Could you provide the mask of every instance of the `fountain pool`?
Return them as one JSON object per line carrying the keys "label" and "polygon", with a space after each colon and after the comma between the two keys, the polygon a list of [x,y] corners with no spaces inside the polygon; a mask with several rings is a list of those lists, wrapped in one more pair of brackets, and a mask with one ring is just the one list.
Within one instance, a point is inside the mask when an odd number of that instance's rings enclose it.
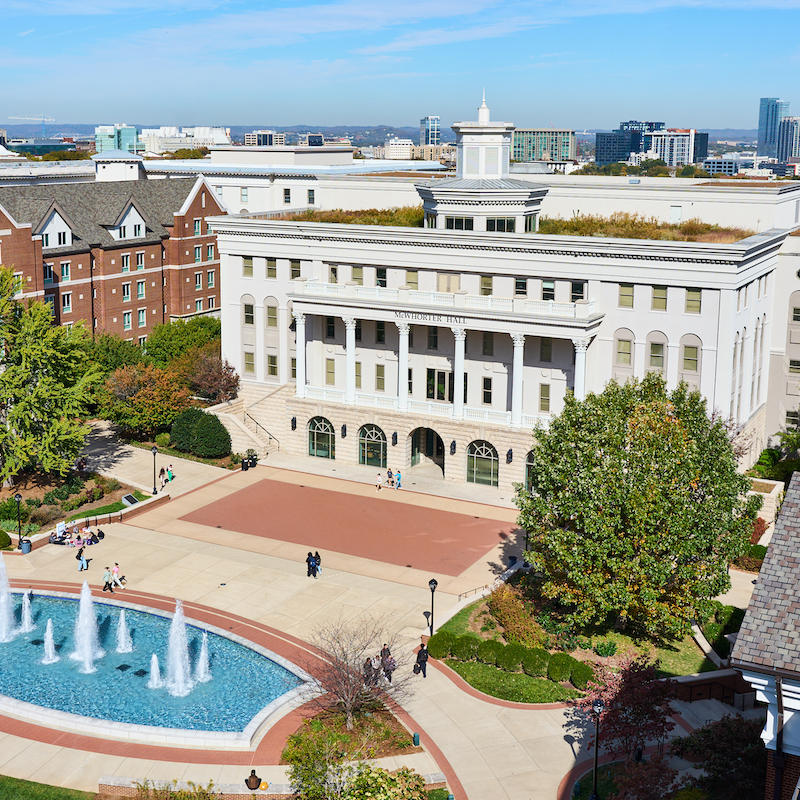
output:
{"label": "fountain pool", "polygon": [[[173,615],[114,600],[96,599],[91,605],[97,624],[95,641],[88,629],[86,599],[57,593],[35,593],[29,601],[34,630],[26,631],[21,627],[23,595],[13,591],[7,594],[11,615],[3,608],[6,629],[12,629],[12,640],[0,644],[0,712],[6,711],[42,724],[139,741],[226,747],[247,747],[266,720],[298,703],[309,676],[293,664],[263,648],[215,628],[184,620],[182,607]],[[150,688],[153,655],[169,670],[158,688]],[[187,663],[175,668],[170,641],[179,636]],[[170,681],[177,682],[178,692],[170,692]],[[182,630],[176,634],[176,621]]]}

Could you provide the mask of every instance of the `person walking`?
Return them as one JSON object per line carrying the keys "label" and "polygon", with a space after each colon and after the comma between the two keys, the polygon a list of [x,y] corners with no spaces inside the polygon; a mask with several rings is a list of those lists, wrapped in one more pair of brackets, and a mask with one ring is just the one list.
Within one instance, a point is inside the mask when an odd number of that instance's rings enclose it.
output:
{"label": "person walking", "polygon": [[170,464],[167,471],[167,477],[169,482],[173,482],[174,478],[173,466]]}
{"label": "person walking", "polygon": [[418,652],[416,659],[415,667],[414,671],[423,675],[423,678],[426,678],[426,672],[428,657],[428,651],[425,645],[423,644]]}
{"label": "person walking", "polygon": [[116,561],[111,571],[112,573],[112,583],[117,585],[119,588],[123,589],[125,588],[121,582],[125,577],[120,575],[121,570],[118,563]]}
{"label": "person walking", "polygon": [[380,491],[382,487],[382,477],[381,472],[377,473],[376,482],[376,492]]}
{"label": "person walking", "polygon": [[321,573],[322,570],[321,565],[321,557],[318,551],[315,551],[314,556],[315,562],[316,560],[317,572]]}
{"label": "person walking", "polygon": [[316,560],[313,554],[309,551],[306,559],[307,567],[307,577],[316,577],[316,573],[317,567]]}
{"label": "person walking", "polygon": [[88,570],[88,565],[86,559],[84,555],[84,547],[80,547],[76,555],[76,559],[80,561],[79,571]]}
{"label": "person walking", "polygon": [[393,472],[391,468],[387,469],[387,485],[390,489],[394,487],[394,476]]}
{"label": "person walking", "polygon": [[167,481],[166,475],[166,471],[164,467],[162,467],[159,473],[159,477],[161,489],[163,490]]}
{"label": "person walking", "polygon": [[396,481],[395,482],[395,490],[399,490],[401,487],[401,471],[398,469],[395,476]]}
{"label": "person walking", "polygon": [[112,573],[109,567],[106,565],[103,577],[104,584],[103,588],[103,592],[109,591],[113,594],[114,592],[112,582]]}

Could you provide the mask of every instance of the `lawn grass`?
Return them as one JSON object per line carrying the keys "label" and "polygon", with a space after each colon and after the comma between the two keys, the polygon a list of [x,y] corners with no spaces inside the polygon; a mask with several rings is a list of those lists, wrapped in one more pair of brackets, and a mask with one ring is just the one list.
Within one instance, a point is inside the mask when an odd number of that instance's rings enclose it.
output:
{"label": "lawn grass", "polygon": [[452,633],[456,636],[469,635],[480,638],[479,634],[469,629],[469,619],[475,608],[480,603],[485,602],[485,598],[483,598],[466,606],[458,612],[449,620],[437,628],[437,630],[445,630]]}
{"label": "lawn grass", "polygon": [[486,694],[504,700],[527,703],[548,703],[562,701],[582,696],[581,692],[543,678],[535,678],[522,673],[509,673],[492,666],[476,662],[462,662],[448,659],[444,662],[473,687]]}
{"label": "lawn grass", "polygon": [[[77,519],[97,517],[120,511],[129,507],[121,501],[113,503],[94,509],[79,511],[66,519],[67,523]],[[136,489],[131,492],[140,502],[151,497]]]}
{"label": "lawn grass", "polygon": [[26,781],[0,775],[0,800],[93,800],[95,792],[90,793]]}

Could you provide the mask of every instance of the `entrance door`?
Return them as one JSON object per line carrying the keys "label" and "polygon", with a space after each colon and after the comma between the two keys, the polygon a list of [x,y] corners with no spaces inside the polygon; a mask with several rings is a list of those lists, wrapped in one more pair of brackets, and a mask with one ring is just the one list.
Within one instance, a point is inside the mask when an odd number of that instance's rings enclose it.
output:
{"label": "entrance door", "polygon": [[443,439],[433,430],[426,428],[419,428],[411,433],[411,467],[428,464],[438,466],[443,476],[445,452]]}

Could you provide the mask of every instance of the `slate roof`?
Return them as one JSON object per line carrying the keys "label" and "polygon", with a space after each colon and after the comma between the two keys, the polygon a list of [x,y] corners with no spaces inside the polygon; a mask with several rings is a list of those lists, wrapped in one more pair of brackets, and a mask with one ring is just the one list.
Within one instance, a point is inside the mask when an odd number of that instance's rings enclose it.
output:
{"label": "slate roof", "polygon": [[773,536],[732,654],[732,661],[800,673],[800,472],[795,472],[785,497]]}
{"label": "slate roof", "polygon": [[72,229],[73,243],[67,246],[46,248],[46,254],[55,255],[93,247],[114,247],[120,244],[104,226],[113,226],[132,199],[146,218],[145,235],[137,239],[125,239],[125,245],[155,243],[169,236],[166,226],[174,223],[174,213],[179,211],[196,182],[196,177],[164,180],[35,185],[31,186],[0,186],[0,204],[18,224],[31,224],[34,232],[51,210],[54,202]]}

